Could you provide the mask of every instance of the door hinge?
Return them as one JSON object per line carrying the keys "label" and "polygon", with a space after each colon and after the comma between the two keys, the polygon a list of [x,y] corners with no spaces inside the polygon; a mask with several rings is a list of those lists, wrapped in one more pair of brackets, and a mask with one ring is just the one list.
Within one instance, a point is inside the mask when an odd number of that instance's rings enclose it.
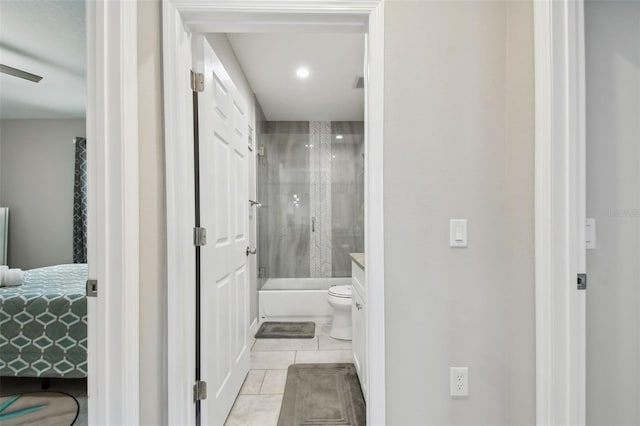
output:
{"label": "door hinge", "polygon": [[577,289],[580,290],[586,290],[587,286],[587,274],[585,273],[579,273],[577,276]]}
{"label": "door hinge", "polygon": [[206,399],[207,397],[207,383],[204,381],[197,381],[194,385],[194,401],[201,401]]}
{"label": "door hinge", "polygon": [[192,91],[197,92],[203,92],[204,90],[204,74],[191,71],[190,75],[191,77],[191,87]]}
{"label": "door hinge", "polygon": [[206,229],[201,227],[194,227],[194,246],[198,247],[207,245],[206,244]]}
{"label": "door hinge", "polygon": [[98,295],[98,281],[95,279],[88,279],[86,282],[86,296],[89,297],[97,297]]}

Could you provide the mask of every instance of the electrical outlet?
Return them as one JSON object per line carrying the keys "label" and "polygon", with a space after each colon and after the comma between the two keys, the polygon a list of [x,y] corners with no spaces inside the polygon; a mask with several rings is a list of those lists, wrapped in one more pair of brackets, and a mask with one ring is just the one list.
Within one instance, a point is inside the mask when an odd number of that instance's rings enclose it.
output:
{"label": "electrical outlet", "polygon": [[468,367],[450,367],[450,396],[457,397],[465,397],[469,395],[469,384]]}

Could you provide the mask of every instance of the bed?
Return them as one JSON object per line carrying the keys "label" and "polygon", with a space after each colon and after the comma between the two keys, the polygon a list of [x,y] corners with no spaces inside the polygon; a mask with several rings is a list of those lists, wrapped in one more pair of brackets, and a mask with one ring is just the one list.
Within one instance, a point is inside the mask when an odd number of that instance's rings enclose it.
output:
{"label": "bed", "polygon": [[85,285],[87,278],[87,264],[69,264],[26,270],[23,285],[15,287],[0,287],[0,376],[81,378],[87,376],[87,306],[85,292]]}

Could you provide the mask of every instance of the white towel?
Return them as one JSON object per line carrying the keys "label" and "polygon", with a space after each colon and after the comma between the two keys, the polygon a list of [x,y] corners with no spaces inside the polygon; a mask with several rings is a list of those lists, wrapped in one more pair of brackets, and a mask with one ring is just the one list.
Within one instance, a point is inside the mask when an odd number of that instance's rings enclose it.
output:
{"label": "white towel", "polygon": [[3,278],[4,274],[9,270],[9,267],[5,265],[0,265],[0,286],[2,286]]}
{"label": "white towel", "polygon": [[9,269],[3,271],[0,283],[0,286],[7,287],[19,286],[23,284],[24,272],[20,269]]}

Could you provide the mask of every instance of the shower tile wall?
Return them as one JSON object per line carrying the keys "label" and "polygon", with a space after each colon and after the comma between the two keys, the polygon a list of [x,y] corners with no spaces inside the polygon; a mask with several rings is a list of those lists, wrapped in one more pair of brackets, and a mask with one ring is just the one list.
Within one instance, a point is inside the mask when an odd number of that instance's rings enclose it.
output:
{"label": "shower tile wall", "polygon": [[309,151],[310,165],[310,206],[312,227],[309,231],[310,239],[310,277],[332,277],[332,208],[332,193],[331,189],[332,179],[332,151],[331,122],[321,121],[311,121],[310,126]]}
{"label": "shower tile wall", "polygon": [[[331,178],[332,218],[332,276],[337,277],[351,276],[351,261],[348,253],[355,252],[364,252],[364,122],[331,122],[332,156]],[[343,139],[336,139],[336,135],[342,135]]]}
{"label": "shower tile wall", "polygon": [[[273,278],[351,276],[349,252],[362,252],[364,243],[364,131],[362,122],[267,122],[258,136],[258,146],[263,147],[263,154],[258,159],[258,197],[263,206],[258,213],[258,259],[261,276]],[[336,139],[336,135],[342,135],[342,139]]]}

